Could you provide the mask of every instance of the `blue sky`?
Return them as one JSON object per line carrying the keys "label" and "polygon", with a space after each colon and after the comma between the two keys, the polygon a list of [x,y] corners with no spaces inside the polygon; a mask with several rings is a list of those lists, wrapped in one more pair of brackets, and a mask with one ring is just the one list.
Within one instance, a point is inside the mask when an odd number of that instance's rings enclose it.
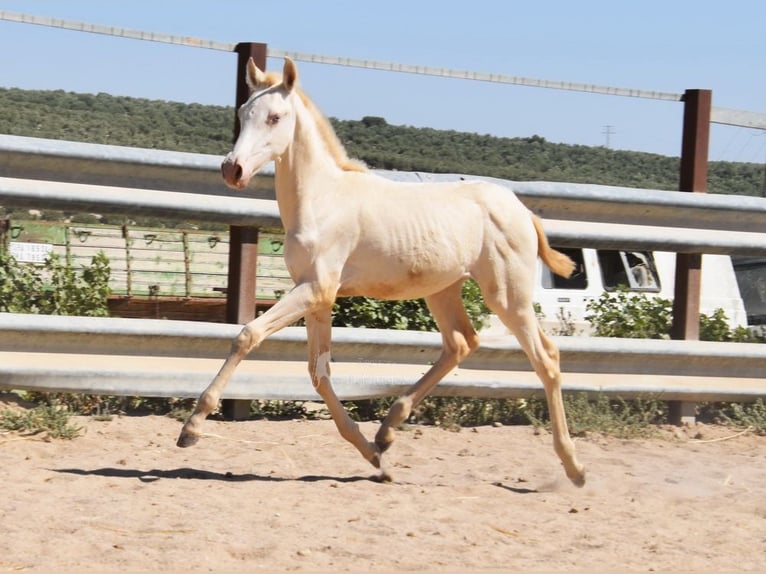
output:
{"label": "blue sky", "polygon": [[[714,105],[766,113],[766,3],[762,0],[697,1],[641,0],[518,1],[512,0],[433,1],[389,0],[385,2],[282,0],[133,0],[129,2],[37,0],[0,1],[0,10],[19,12],[227,42],[258,41],[277,49],[481,71],[530,77],[680,93],[689,88],[713,89]],[[367,115],[383,116],[391,123],[519,137],[538,134],[552,141],[588,145],[606,144],[605,126],[611,126],[611,147],[676,155],[680,154],[682,104],[418,76],[323,65],[299,63],[303,86],[328,116],[355,120]],[[116,94],[155,99],[225,105],[233,104],[236,56],[230,54],[0,21],[0,86]],[[766,131],[713,126],[710,158],[761,163],[766,162]],[[269,58],[268,68],[281,68],[281,62]]]}

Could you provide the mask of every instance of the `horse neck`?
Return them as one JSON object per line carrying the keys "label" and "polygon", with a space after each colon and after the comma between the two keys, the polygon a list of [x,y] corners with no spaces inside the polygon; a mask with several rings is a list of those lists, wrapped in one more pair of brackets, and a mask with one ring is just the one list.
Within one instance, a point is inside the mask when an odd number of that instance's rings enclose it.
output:
{"label": "horse neck", "polygon": [[296,115],[295,131],[292,141],[284,152],[278,159],[275,166],[275,188],[281,216],[286,232],[305,225],[313,220],[311,211],[313,197],[321,192],[323,179],[327,179],[340,170],[323,142],[316,120],[300,99],[296,97],[295,111]]}

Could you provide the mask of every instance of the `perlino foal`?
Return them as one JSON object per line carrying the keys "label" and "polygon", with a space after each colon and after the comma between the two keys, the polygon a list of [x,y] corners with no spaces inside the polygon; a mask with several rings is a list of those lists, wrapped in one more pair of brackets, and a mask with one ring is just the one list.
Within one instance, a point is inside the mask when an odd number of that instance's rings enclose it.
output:
{"label": "perlino foal", "polygon": [[[478,282],[487,304],[518,339],[543,384],[550,411],[554,447],[570,480],[577,485],[585,484],[584,468],[577,460],[568,432],[562,399],[558,349],[539,327],[533,309],[533,281],[538,255],[557,275],[570,276],[574,266],[571,260],[549,246],[539,220],[507,189],[487,182],[417,183],[393,182],[368,172],[362,164],[349,159],[328,122],[297,86],[297,66],[286,58],[282,75],[261,72],[250,59],[246,75],[252,94],[238,112],[242,129],[233,149],[222,162],[222,175],[229,186],[241,190],[266,163],[274,160],[276,197],[285,231],[284,257],[295,287],[268,311],[243,327],[220,371],[200,397],[193,414],[184,425],[177,444],[185,448],[198,442],[203,421],[216,407],[223,390],[238,363],[271,334],[304,317],[308,336],[308,367],[313,386],[324,401],[342,435],[387,478],[382,456],[394,441],[394,431],[436,384],[480,344],[461,303],[461,284],[470,276]],[[392,407],[372,442],[368,441],[348,415],[332,388],[330,371],[331,309],[337,297],[355,295],[387,299],[424,298],[441,331],[444,345],[439,359]]]}

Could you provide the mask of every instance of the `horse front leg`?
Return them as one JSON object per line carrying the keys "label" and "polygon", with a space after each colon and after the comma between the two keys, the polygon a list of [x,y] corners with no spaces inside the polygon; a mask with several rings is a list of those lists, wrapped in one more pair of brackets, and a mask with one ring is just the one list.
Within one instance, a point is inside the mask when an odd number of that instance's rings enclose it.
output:
{"label": "horse front leg", "polygon": [[313,386],[323,400],[331,415],[341,436],[356,447],[360,454],[376,468],[380,468],[380,456],[379,451],[375,444],[367,440],[361,432],[357,423],[353,421],[337,396],[332,386],[330,368],[331,326],[331,306],[305,315],[308,339],[308,349],[309,355],[308,366]]}
{"label": "horse front leg", "polygon": [[304,316],[314,303],[313,289],[307,284],[299,284],[264,314],[246,324],[232,343],[231,350],[223,365],[209,386],[203,391],[198,400],[194,411],[184,425],[177,441],[178,447],[189,447],[197,443],[201,435],[201,428],[206,418],[217,406],[223,392],[238,364],[267,337]]}

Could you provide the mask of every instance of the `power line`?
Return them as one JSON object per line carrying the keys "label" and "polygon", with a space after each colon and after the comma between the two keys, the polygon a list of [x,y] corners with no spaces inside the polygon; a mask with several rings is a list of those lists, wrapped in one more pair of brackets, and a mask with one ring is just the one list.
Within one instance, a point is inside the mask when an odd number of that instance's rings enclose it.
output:
{"label": "power line", "polygon": [[108,26],[41,16],[5,11],[0,11],[0,20],[57,28],[76,31],[148,41],[230,52],[234,50],[235,44],[206,40],[192,37],[171,35],[160,33],[140,31],[113,26]]}
{"label": "power line", "polygon": [[[280,58],[289,57],[297,61],[433,76],[505,84],[510,84],[609,95],[675,101],[681,101],[682,94],[617,87],[515,76],[474,71],[351,58],[289,51],[269,48],[269,57]],[[236,44],[201,39],[192,37],[171,35],[161,33],[140,31],[113,26],[107,26],[0,10],[0,20],[51,27],[90,33],[222,51],[234,51]]]}
{"label": "power line", "polygon": [[[684,94],[553,80],[549,80],[465,70],[434,67],[325,55],[303,53],[269,48],[267,56],[275,58],[289,57],[297,61],[442,77],[448,78],[506,84],[608,95],[670,101],[682,101]],[[30,24],[98,34],[228,52],[233,52],[237,44],[183,36],[129,29],[6,11],[0,11],[0,20],[26,24]],[[711,109],[711,122],[721,124],[766,130],[766,114],[755,112],[715,107]]]}
{"label": "power line", "polygon": [[495,83],[593,93],[598,94],[675,101],[682,101],[682,94],[626,88],[553,80],[549,80],[482,72],[379,61],[357,59],[352,58],[310,54],[289,51],[275,50],[269,48],[269,56],[278,57],[289,57],[298,61],[407,73]]}

